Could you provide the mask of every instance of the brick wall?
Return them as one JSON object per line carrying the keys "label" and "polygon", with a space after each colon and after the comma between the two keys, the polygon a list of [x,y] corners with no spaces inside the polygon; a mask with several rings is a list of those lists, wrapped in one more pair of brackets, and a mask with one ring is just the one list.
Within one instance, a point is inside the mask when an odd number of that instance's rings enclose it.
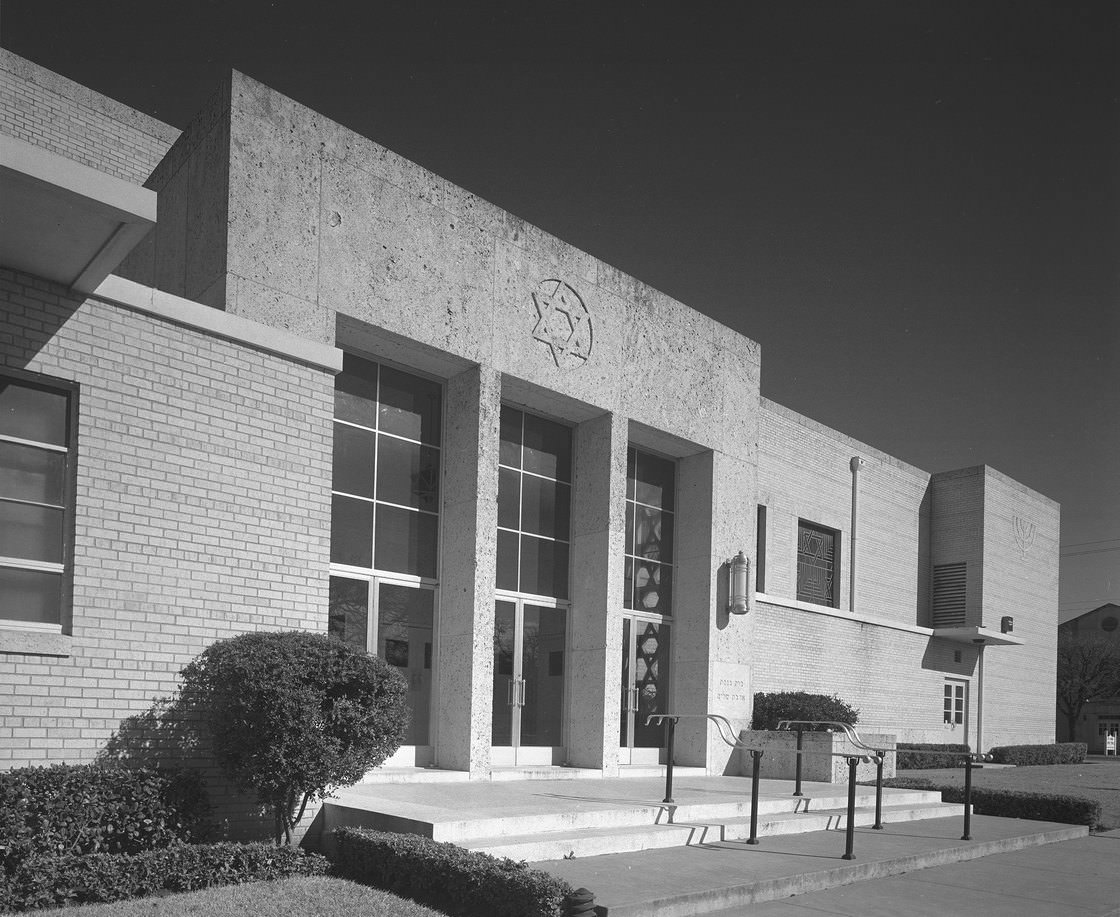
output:
{"label": "brick wall", "polygon": [[0,767],[93,760],[127,716],[138,730],[154,699],[173,692],[178,670],[214,639],[257,629],[326,629],[333,377],[280,358],[96,300],[82,301],[44,280],[0,270],[0,363],[80,384],[71,656],[0,654]]}
{"label": "brick wall", "polygon": [[41,67],[6,50],[0,50],[0,132],[125,180],[142,184],[179,135],[178,130]]}
{"label": "brick wall", "polygon": [[[984,485],[984,467],[978,466],[934,475],[931,488],[932,495],[931,566],[965,563],[965,625],[980,626],[984,615]],[[932,619],[922,622],[932,626]]]}
{"label": "brick wall", "polygon": [[[860,710],[860,731],[894,733],[899,741],[944,742],[966,742],[970,740],[946,730],[943,720],[943,687],[946,676],[974,682],[977,650],[917,633],[756,602],[753,690],[757,692],[800,691],[837,695]],[[975,690],[969,690],[969,724],[975,723],[976,703]],[[955,662],[954,652],[961,652],[961,662]]]}
{"label": "brick wall", "polygon": [[1003,615],[1014,617],[1014,636],[1023,639],[1023,645],[1014,647],[991,647],[985,651],[985,743],[991,745],[1055,741],[1056,653],[1058,608],[1059,508],[1054,502],[990,468],[984,468],[984,626],[998,632]]}
{"label": "brick wall", "polygon": [[[975,741],[980,690],[977,649],[971,645],[930,638],[930,603],[930,564],[967,563],[966,624],[999,631],[1002,616],[1012,614],[1022,646],[991,646],[985,650],[983,745],[1053,741],[1058,571],[1058,505],[985,465],[932,476],[765,399],[760,421],[759,503],[767,506],[765,594],[791,603],[796,597],[796,533],[799,518],[840,531],[837,603],[840,612],[848,612],[851,562],[851,457],[861,456],[856,614],[902,626],[893,628],[814,613],[804,608],[758,603],[753,691],[801,690],[838,695],[861,709],[863,721],[888,730],[898,728],[900,741]],[[946,678],[964,679],[968,693],[967,736],[943,723],[943,688]]]}
{"label": "brick wall", "polygon": [[796,597],[796,538],[799,518],[840,531],[839,574],[835,587],[839,608],[848,610],[851,563],[851,523],[852,479],[849,460],[856,455],[866,462],[860,473],[857,590],[857,611],[910,625],[921,623],[928,603],[928,474],[774,403],[764,400],[759,433],[759,503],[767,506],[766,594],[792,599]]}

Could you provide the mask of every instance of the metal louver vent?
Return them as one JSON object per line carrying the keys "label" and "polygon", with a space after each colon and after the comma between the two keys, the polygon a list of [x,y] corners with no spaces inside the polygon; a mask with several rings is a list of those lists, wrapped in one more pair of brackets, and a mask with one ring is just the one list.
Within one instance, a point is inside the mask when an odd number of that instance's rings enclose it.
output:
{"label": "metal louver vent", "polygon": [[933,572],[933,610],[932,615],[934,627],[944,627],[963,626],[966,622],[966,564],[962,562],[935,566]]}

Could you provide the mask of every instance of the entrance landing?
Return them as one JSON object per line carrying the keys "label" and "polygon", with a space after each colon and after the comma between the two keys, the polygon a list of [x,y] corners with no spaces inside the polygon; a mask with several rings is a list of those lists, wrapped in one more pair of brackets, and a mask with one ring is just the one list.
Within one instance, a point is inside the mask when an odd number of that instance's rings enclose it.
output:
{"label": "entrance landing", "polygon": [[[664,803],[664,777],[636,777],[589,780],[499,780],[490,782],[361,784],[339,792],[323,806],[323,831],[343,826],[358,826],[420,835],[501,856],[533,861],[742,840],[749,837],[751,781],[743,777],[682,775],[674,779],[673,802]],[[793,797],[793,781],[761,780],[757,831],[760,837],[831,829],[845,825],[847,787],[824,783],[803,783],[803,797]],[[897,789],[884,789],[884,820],[897,822],[942,816],[960,811],[960,807],[942,804],[938,793]],[[858,787],[856,825],[874,822],[874,788]]]}

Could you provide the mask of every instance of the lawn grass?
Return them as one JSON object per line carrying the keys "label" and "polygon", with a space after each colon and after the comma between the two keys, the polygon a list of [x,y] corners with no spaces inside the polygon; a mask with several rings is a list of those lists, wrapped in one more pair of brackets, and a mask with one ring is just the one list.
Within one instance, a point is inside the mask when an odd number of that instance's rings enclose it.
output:
{"label": "lawn grass", "polygon": [[[1102,821],[1098,830],[1120,829],[1120,761],[1093,759],[1079,764],[1044,766],[1026,766],[1003,768],[974,768],[972,774],[973,787],[978,787],[1080,796],[1098,800],[1102,807]],[[937,784],[964,786],[964,768],[945,769],[919,769],[897,771],[899,777],[918,777],[928,779]]]}
{"label": "lawn grass", "polygon": [[208,889],[195,892],[62,909],[40,910],[37,914],[73,914],[85,917],[434,917],[445,917],[441,912],[379,890],[346,880],[328,877],[301,877]]}

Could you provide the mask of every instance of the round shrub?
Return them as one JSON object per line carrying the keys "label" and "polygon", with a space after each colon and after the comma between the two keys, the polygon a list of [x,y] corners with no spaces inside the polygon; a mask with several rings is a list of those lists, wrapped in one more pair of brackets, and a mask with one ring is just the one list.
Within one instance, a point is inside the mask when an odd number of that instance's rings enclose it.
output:
{"label": "round shrub", "polygon": [[298,632],[246,634],[214,643],[182,671],[184,703],[197,707],[212,734],[217,762],[241,788],[255,790],[259,801],[271,809],[276,819],[278,840],[282,837],[289,843],[310,799],[321,798],[337,787],[357,782],[367,771],[380,764],[399,747],[407,727],[406,684],[402,676],[384,661],[324,635]]}

